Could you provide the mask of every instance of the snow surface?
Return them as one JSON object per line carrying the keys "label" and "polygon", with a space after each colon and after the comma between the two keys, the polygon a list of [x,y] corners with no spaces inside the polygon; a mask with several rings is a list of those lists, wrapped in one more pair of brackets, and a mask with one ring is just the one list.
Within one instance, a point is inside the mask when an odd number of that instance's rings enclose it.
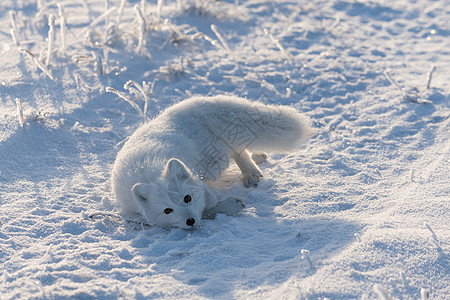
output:
{"label": "snow surface", "polygon": [[[0,6],[0,293],[2,299],[43,298],[149,299],[218,298],[227,299],[352,299],[420,299],[444,299],[450,296],[449,260],[450,128],[450,1],[421,0],[250,1],[126,1],[121,15],[120,0],[61,0],[65,16],[64,26],[55,0],[2,0]],[[123,87],[130,79],[142,85],[148,98],[148,117],[153,117],[167,107],[193,94],[210,95],[225,93],[298,108],[313,120],[317,134],[293,155],[274,154],[261,167],[265,176],[258,188],[244,189],[234,167],[221,187],[223,193],[241,196],[247,206],[239,217],[218,216],[196,231],[141,227],[110,217],[88,217],[93,213],[119,214],[111,195],[109,179],[112,164],[124,140],[146,119],[137,110],[144,111],[144,95],[133,86]],[[109,86],[126,95],[138,108],[105,89]],[[15,98],[22,102],[25,125],[21,126]],[[48,52],[49,32],[54,32],[54,44]],[[36,60],[47,66],[48,75],[37,66]],[[47,25],[51,14],[55,15],[55,27]],[[61,27],[65,28],[65,50],[61,38]]]}

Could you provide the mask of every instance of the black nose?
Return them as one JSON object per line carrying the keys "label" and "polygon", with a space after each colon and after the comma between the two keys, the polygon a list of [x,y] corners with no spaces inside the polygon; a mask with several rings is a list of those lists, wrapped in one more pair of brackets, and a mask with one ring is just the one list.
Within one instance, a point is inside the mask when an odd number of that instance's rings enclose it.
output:
{"label": "black nose", "polygon": [[189,218],[188,220],[187,218],[186,224],[189,226],[193,226],[195,222],[195,219],[193,218]]}

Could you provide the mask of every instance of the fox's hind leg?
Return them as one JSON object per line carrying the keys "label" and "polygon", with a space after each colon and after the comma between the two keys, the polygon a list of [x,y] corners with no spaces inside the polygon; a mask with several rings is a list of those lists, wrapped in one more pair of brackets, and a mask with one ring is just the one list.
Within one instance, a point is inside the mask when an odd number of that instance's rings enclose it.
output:
{"label": "fox's hind leg", "polygon": [[261,171],[252,158],[247,150],[244,150],[239,153],[234,153],[233,158],[237,164],[241,171],[243,176],[243,182],[246,187],[256,187],[259,180],[263,176]]}

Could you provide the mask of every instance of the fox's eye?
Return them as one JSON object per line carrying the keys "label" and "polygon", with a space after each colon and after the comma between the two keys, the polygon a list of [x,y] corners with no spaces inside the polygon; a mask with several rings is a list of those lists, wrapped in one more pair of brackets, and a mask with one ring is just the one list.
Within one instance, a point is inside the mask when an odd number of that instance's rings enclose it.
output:
{"label": "fox's eye", "polygon": [[184,195],[184,201],[185,203],[189,203],[192,199],[190,195],[186,195],[185,197]]}
{"label": "fox's eye", "polygon": [[165,208],[167,209],[164,209],[164,213],[167,214],[169,214],[173,212],[173,209],[169,208]]}

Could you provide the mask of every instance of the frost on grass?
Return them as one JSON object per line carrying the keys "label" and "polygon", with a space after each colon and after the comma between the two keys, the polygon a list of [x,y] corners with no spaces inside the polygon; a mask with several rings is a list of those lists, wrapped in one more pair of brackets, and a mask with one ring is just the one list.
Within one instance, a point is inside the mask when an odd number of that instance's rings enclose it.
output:
{"label": "frost on grass", "polygon": [[36,55],[29,50],[23,48],[19,50],[29,55],[32,59],[32,60],[40,70],[46,74],[50,79],[55,80],[51,72],[41,61]]}
{"label": "frost on grass", "polygon": [[228,18],[233,18],[237,17],[231,13],[234,12],[235,7],[231,4],[225,2],[212,0],[189,0],[191,1],[186,1],[182,4],[183,8],[183,14],[188,14],[200,17],[211,17],[219,19]]}
{"label": "frost on grass", "polygon": [[147,27],[147,26],[143,13],[139,7],[140,6],[135,5],[134,8],[136,12],[136,17],[138,21],[139,27],[138,25],[139,31],[138,36],[138,44],[136,49],[138,53],[143,54],[143,48],[145,47],[145,43],[146,39],[145,38]]}
{"label": "frost on grass", "polygon": [[24,127],[25,122],[24,121],[24,116],[23,112],[22,103],[20,99],[17,98],[15,99],[16,103],[18,116],[19,120],[19,125],[20,123],[21,127]]}
{"label": "frost on grass", "polygon": [[211,29],[217,37],[221,43],[224,49],[229,53],[231,52],[229,47],[225,39],[220,32],[218,28],[215,24],[212,24],[211,27]]}
{"label": "frost on grass", "polygon": [[[143,114],[147,116],[147,112],[150,100],[149,93],[151,93],[154,85],[144,81],[143,80],[142,85],[134,81],[130,80],[124,85],[125,89],[131,91],[129,92],[135,95],[135,96],[139,96],[143,98],[144,103],[144,107]],[[134,86],[135,88],[131,87]]]}
{"label": "frost on grass", "polygon": [[60,31],[61,47],[60,49],[62,53],[65,53],[66,49],[66,33],[65,35],[66,29],[66,20],[65,11],[63,6],[60,2],[56,5],[58,6],[58,10],[60,21]]}
{"label": "frost on grass", "polygon": [[292,61],[292,56],[281,44],[278,39],[276,39],[265,27],[264,32],[269,38],[285,57],[288,61]]}
{"label": "frost on grass", "polygon": [[54,39],[55,29],[55,16],[52,14],[51,13],[48,19],[49,30],[48,33],[48,41],[47,56],[45,62],[45,66],[48,67],[52,58],[53,52]]}
{"label": "frost on grass", "polygon": [[[189,59],[181,47],[190,47],[189,51],[197,47],[203,47],[206,42],[230,54],[230,47],[217,25],[212,24],[210,28],[219,40],[214,39],[189,24],[176,24],[169,18],[163,18],[165,4],[163,0],[151,5],[145,1],[133,5],[125,0],[115,3],[106,1],[102,11],[92,9],[91,4],[85,1],[81,3],[89,15],[89,20],[85,27],[75,28],[67,23],[68,18],[73,18],[72,9],[66,10],[61,3],[53,5],[44,1],[40,2],[34,19],[45,20],[45,25],[33,25],[34,30],[42,32],[46,25],[48,29],[46,37],[42,36],[46,41],[46,50],[37,44],[32,47],[21,47],[20,35],[15,12],[10,11],[11,38],[14,44],[20,47],[21,52],[29,55],[36,66],[52,80],[56,80],[54,74],[63,72],[62,68],[73,68],[64,64],[60,57],[55,57],[55,49],[59,48],[60,53],[68,55],[79,69],[68,71],[74,75],[76,83],[91,81],[92,75],[96,75],[99,79],[103,76],[120,75],[128,66],[121,64],[121,60],[111,59],[111,52],[115,57],[125,54],[134,52],[147,59],[152,61],[151,52],[159,51],[176,50],[179,57],[150,72],[159,72],[158,77],[177,78],[190,73],[186,63]],[[238,9],[238,5],[213,1],[190,1],[177,3],[177,10],[172,7],[166,10],[176,19],[178,14],[197,14],[197,17],[232,18],[245,19],[244,9]],[[123,18],[124,12],[134,10],[134,17]],[[55,38],[55,33],[59,25],[59,39]],[[102,79],[95,83],[102,85]],[[83,89],[88,90],[85,83]],[[174,47],[169,50],[169,45]],[[72,37],[69,42],[68,36]],[[88,52],[86,48],[91,48]]]}
{"label": "frost on grass", "polygon": [[391,84],[395,86],[400,92],[404,100],[407,101],[415,103],[424,104],[428,104],[432,103],[431,101],[423,98],[423,92],[430,87],[432,76],[433,71],[434,73],[435,67],[433,67],[432,72],[431,70],[428,74],[428,79],[427,83],[426,88],[424,91],[420,92],[418,88],[413,86],[406,89],[402,87],[393,79],[388,70],[384,70],[384,74]]}
{"label": "frost on grass", "polygon": [[16,24],[16,20],[17,16],[15,12],[14,11],[10,11],[10,19],[11,27],[10,31],[11,37],[15,46],[18,47],[19,47],[20,41],[18,35],[18,29]]}
{"label": "frost on grass", "polygon": [[312,262],[310,256],[310,251],[306,249],[302,249],[301,252],[301,258],[307,262],[309,267],[309,271],[312,272],[316,271],[315,270],[315,267]]}
{"label": "frost on grass", "polygon": [[106,92],[114,93],[127,102],[135,109],[144,120],[147,120],[148,118],[147,114],[151,99],[150,96],[153,92],[154,85],[155,81],[151,82],[153,83],[143,81],[142,84],[140,84],[132,80],[128,80],[124,85],[124,89],[129,91],[128,92],[136,98],[141,100],[144,102],[144,106],[143,111],[140,107],[130,96],[111,87],[106,87]]}

